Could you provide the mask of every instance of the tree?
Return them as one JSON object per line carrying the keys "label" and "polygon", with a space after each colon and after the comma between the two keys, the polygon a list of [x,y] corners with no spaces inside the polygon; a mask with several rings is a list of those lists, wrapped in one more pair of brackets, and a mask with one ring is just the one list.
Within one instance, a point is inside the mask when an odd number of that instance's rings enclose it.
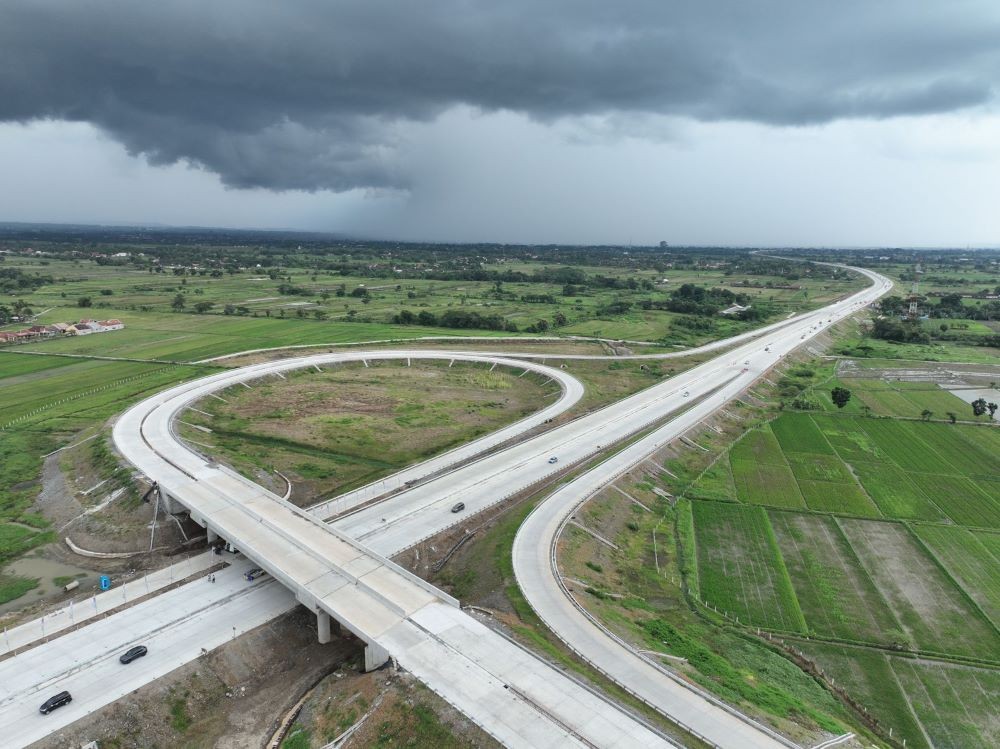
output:
{"label": "tree", "polygon": [[951,423],[955,424],[957,420],[957,415],[953,412],[946,412],[946,414],[949,418]]}
{"label": "tree", "polygon": [[840,409],[844,408],[851,398],[851,391],[841,387],[836,387],[831,390],[831,398],[834,404]]}
{"label": "tree", "polygon": [[233,315],[236,311],[235,305],[230,304],[225,304],[223,312],[226,315]]}
{"label": "tree", "polygon": [[928,422],[933,415],[933,412],[928,409],[924,409],[921,413],[922,419]]}
{"label": "tree", "polygon": [[973,414],[977,417],[984,415],[987,411],[988,407],[986,400],[983,398],[978,398],[971,403]]}
{"label": "tree", "polygon": [[998,408],[998,404],[994,402],[990,402],[987,404],[987,408],[990,414],[991,418],[995,418],[995,415]]}
{"label": "tree", "polygon": [[206,301],[202,301],[195,304],[194,308],[197,314],[202,314],[210,310],[214,305],[214,303]]}
{"label": "tree", "polygon": [[92,300],[90,296],[86,296],[78,298],[77,302],[77,306],[83,308],[88,308],[92,306]]}
{"label": "tree", "polygon": [[181,294],[177,294],[172,301],[171,306],[175,311],[180,311],[185,307],[186,303],[184,296]]}

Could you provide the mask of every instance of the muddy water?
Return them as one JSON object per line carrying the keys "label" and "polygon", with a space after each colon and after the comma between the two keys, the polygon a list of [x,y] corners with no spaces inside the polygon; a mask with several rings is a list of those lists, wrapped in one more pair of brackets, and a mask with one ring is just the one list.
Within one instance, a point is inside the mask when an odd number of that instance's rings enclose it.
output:
{"label": "muddy water", "polygon": [[0,615],[51,596],[63,594],[63,588],[54,584],[53,579],[59,577],[70,577],[79,581],[80,585],[73,593],[73,597],[78,597],[90,591],[97,584],[100,573],[70,564],[36,555],[29,555],[12,562],[3,569],[3,574],[39,579],[39,586],[17,599],[0,605]]}

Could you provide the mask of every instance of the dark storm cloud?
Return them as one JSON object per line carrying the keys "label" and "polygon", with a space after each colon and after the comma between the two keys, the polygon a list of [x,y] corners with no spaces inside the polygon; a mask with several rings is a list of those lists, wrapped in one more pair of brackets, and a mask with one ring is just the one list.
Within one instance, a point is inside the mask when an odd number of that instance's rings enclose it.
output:
{"label": "dark storm cloud", "polygon": [[776,125],[805,125],[845,118],[877,118],[948,111],[992,102],[1000,58],[1000,16],[993,1],[925,4],[894,0],[828,3],[787,2],[533,1],[238,0],[134,2],[105,0],[5,0],[0,6],[0,120],[62,119],[91,122],[156,164],[187,160],[218,173],[229,186],[345,190],[355,187],[407,187],[397,154],[409,123],[429,120],[457,104],[487,111],[512,110],[543,121],[578,115],[669,114],[704,120],[747,120]]}

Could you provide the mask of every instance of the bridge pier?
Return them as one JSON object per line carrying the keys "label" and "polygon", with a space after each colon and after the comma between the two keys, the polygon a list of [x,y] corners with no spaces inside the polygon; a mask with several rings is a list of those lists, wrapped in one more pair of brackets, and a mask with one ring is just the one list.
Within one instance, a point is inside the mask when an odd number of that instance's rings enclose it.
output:
{"label": "bridge pier", "polygon": [[364,653],[364,668],[365,672],[373,671],[384,665],[389,659],[389,655],[386,650],[374,643],[370,643],[366,645]]}
{"label": "bridge pier", "polygon": [[208,545],[211,546],[215,544],[219,537],[217,533],[209,528],[206,528],[207,540]]}
{"label": "bridge pier", "polygon": [[179,514],[185,512],[186,508],[165,490],[164,490],[162,486],[159,489],[160,499],[164,512],[171,514]]}
{"label": "bridge pier", "polygon": [[331,640],[331,616],[326,612],[321,610],[317,612],[317,620],[318,640],[320,644],[328,644]]}

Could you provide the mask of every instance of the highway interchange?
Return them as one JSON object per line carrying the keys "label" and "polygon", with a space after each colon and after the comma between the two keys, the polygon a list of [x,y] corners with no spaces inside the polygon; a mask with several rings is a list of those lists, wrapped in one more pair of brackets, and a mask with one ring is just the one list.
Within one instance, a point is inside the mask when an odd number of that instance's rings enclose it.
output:
{"label": "highway interchange", "polygon": [[[316,519],[335,519],[324,527],[347,548],[382,561],[523,490],[648,428],[648,434],[566,484],[542,502],[517,533],[513,553],[515,573],[528,601],[553,632],[578,654],[623,687],[693,733],[718,746],[780,746],[793,744],[678,680],[668,670],[609,635],[577,605],[562,584],[554,558],[555,543],[567,519],[583,501],[663,445],[684,433],[745,389],[777,361],[829,325],[867,305],[891,287],[887,279],[864,270],[874,285],[846,300],[727,341],[714,342],[706,350],[729,349],[712,360],[621,401],[503,449],[496,449],[571,407],[582,396],[581,384],[561,370],[521,360],[522,355],[431,351],[354,351],[282,360],[229,371],[170,389],[136,406],[116,424],[115,439],[123,454],[134,458],[135,446],[155,436],[159,458],[197,473],[196,482],[224,481],[225,491],[275,506],[281,499],[206,460],[178,442],[170,429],[176,415],[206,393],[299,367],[321,367],[352,360],[435,358],[532,369],[560,383],[560,397],[537,413],[505,429],[311,510]],[[0,662],[0,731],[18,746],[32,742],[236,636],[296,605],[296,597],[276,582],[240,586],[239,564],[227,569],[224,585],[206,586],[198,581],[151,598],[111,617]],[[662,735],[490,630],[442,597],[420,588],[420,605],[402,615],[374,642],[503,743],[510,746],[669,746]],[[86,687],[120,672],[115,656],[135,642],[150,644],[150,656],[129,667],[127,683],[97,695]],[[37,704],[58,688],[71,688],[75,702],[47,717],[38,716]],[[134,459],[153,478],[162,468]],[[459,500],[467,506],[460,518],[448,511]],[[253,560],[267,568],[272,560],[258,555]],[[691,354],[687,352],[641,356],[654,358]],[[297,527],[311,523],[296,516]],[[188,505],[181,490],[175,498]],[[556,361],[558,355],[535,355]]]}

